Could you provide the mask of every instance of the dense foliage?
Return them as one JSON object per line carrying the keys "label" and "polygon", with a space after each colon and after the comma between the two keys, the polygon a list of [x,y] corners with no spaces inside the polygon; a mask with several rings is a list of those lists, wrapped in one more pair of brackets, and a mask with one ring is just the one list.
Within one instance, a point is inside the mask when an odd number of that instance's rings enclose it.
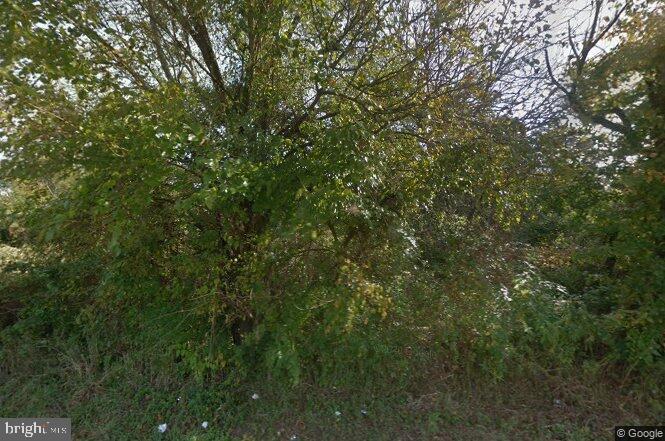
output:
{"label": "dense foliage", "polygon": [[[102,371],[132,352],[179,367],[184,374],[233,382],[264,373],[293,382],[335,380],[351,372],[398,378],[410,368],[435,359],[452,370],[480,369],[496,377],[527,366],[614,371],[631,378],[659,378],[665,366],[665,23],[661,4],[591,1],[591,19],[584,32],[549,35],[553,4],[539,2],[366,0],[267,1],[73,0],[39,2],[6,0],[0,6],[0,167],[2,171],[0,291],[0,362],[7,377],[17,374],[32,342],[50,341],[54,351],[81,351]],[[568,51],[555,63],[552,46]]]}

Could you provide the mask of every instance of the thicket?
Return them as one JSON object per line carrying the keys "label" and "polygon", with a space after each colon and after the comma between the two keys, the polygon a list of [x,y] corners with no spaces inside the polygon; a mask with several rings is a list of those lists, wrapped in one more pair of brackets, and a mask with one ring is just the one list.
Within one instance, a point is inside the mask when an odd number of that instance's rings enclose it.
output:
{"label": "thicket", "polygon": [[[0,4],[0,148],[2,152],[0,315],[0,366],[6,379],[18,374],[35,350],[83,358],[101,371],[134,353],[157,365],[175,365],[185,375],[231,382],[267,375],[275,381],[331,383],[349,376],[401,380],[409,371],[435,362],[452,371],[480,370],[497,378],[520,369],[583,369],[657,381],[665,372],[665,170],[665,47],[661,6],[635,3],[620,9],[595,0],[586,34],[571,34],[568,61],[558,68],[543,51],[543,37],[553,5],[537,2],[525,11],[518,4],[468,1],[172,1],[166,0],[29,2],[9,0]],[[615,41],[608,52],[595,50],[604,41]]]}

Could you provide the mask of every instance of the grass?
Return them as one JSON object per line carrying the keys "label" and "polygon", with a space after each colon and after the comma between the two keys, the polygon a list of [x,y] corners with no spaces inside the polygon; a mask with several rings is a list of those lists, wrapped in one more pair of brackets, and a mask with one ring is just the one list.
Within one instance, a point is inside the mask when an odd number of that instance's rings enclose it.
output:
{"label": "grass", "polygon": [[[360,440],[582,440],[613,439],[612,426],[631,424],[656,424],[665,420],[661,398],[647,400],[648,394],[634,387],[621,386],[612,380],[585,374],[583,370],[568,374],[532,369],[529,373],[514,374],[499,381],[472,374],[448,371],[445,362],[431,360],[409,376],[392,377],[388,373],[382,381],[363,382],[363,374],[349,371],[347,378],[325,387],[306,381],[295,388],[267,378],[258,378],[232,386],[218,378],[198,380],[181,372],[177,364],[158,363],[137,353],[128,353],[103,367],[90,353],[51,349],[34,342],[20,345],[21,350],[3,353],[0,389],[0,415],[5,417],[48,416],[73,418],[74,440],[289,440]],[[166,434],[157,433],[157,424],[168,423]],[[208,430],[201,427],[202,421],[209,421]]]}

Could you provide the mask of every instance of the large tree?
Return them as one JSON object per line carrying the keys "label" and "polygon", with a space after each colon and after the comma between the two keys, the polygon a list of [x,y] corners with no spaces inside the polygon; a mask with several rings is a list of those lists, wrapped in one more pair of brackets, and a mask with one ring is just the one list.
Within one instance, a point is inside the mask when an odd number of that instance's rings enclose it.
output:
{"label": "large tree", "polygon": [[[254,339],[274,339],[285,352],[303,329],[347,330],[373,316],[385,316],[396,295],[400,269],[410,246],[408,218],[422,209],[444,185],[456,189],[458,184],[436,178],[447,158],[470,184],[477,169],[491,187],[502,181],[493,177],[497,160],[511,162],[510,147],[486,167],[472,140],[492,109],[509,65],[522,63],[520,48],[505,39],[528,31],[526,24],[511,33],[503,26],[508,17],[516,18],[516,6],[509,2],[492,13],[487,4],[470,1],[327,1],[85,0],[42,3],[10,0],[0,5],[2,129],[3,175],[15,190],[29,188],[25,209],[12,210],[43,254],[67,262],[91,261],[77,278],[88,286],[76,295],[111,311],[134,308],[161,295],[210,320],[210,331],[239,343],[250,330]],[[270,336],[267,330],[291,329],[281,336]],[[542,19],[541,13],[528,17],[529,23]]]}

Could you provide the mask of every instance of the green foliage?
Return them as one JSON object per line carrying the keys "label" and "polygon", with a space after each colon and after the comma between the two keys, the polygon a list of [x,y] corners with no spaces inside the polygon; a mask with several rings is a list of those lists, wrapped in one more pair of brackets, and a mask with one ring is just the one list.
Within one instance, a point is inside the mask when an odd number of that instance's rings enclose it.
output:
{"label": "green foliage", "polygon": [[[485,47],[509,33],[521,50],[531,52],[537,37],[507,25],[496,11],[477,17],[474,10],[491,10],[492,1],[232,1],[70,1],[45,4],[10,0],[0,4],[0,167],[3,187],[0,196],[0,318],[1,364],[14,376],[28,356],[11,359],[10,351],[26,352],[22,338],[56,345],[71,370],[95,374],[112,370],[136,354],[148,355],[153,368],[186,379],[235,387],[263,378],[291,384],[337,385],[353,371],[357,384],[382,380],[398,387],[426,363],[440,362],[452,372],[479,370],[497,380],[531,366],[572,371],[584,364],[646,375],[663,370],[665,319],[663,125],[665,117],[662,57],[624,56],[631,53],[663,55],[661,9],[647,19],[637,6],[629,15],[639,31],[617,33],[620,43],[606,54],[567,67],[576,94],[567,93],[571,113],[558,108],[557,120],[580,117],[576,127],[552,121],[545,127],[528,127],[528,119],[499,113],[507,99],[501,71],[539,64],[502,46]],[[589,128],[611,114],[633,122],[614,134]],[[448,416],[432,412],[425,424],[435,434]],[[532,27],[541,22],[549,6],[536,1]]]}

